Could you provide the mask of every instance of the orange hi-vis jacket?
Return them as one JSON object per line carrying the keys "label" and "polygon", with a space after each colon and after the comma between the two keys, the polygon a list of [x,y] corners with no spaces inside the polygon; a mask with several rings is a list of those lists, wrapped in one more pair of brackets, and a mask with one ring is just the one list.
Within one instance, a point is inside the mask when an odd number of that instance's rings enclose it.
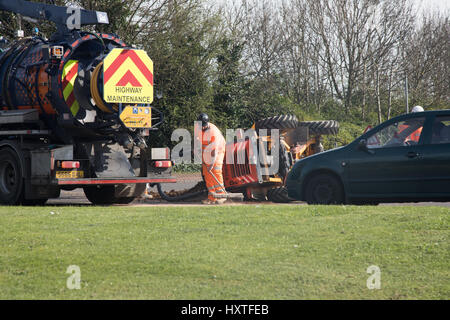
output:
{"label": "orange hi-vis jacket", "polygon": [[[417,143],[419,142],[422,130],[422,127],[419,128],[408,136],[405,140],[406,141],[413,141]],[[399,134],[406,129],[409,128],[409,125],[400,125],[399,128],[398,134],[399,132]]]}
{"label": "orange hi-vis jacket", "polygon": [[212,201],[217,200],[214,194],[226,194],[224,185],[222,172],[224,159],[225,155],[226,141],[221,132],[214,124],[210,123],[208,129],[202,132],[202,169],[208,191],[208,199]]}

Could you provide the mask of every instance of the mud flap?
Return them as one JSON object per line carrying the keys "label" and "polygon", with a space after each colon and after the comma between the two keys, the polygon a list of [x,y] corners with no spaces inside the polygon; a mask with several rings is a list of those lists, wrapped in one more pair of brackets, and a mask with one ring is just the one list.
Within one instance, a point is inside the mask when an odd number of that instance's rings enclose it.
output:
{"label": "mud flap", "polygon": [[136,177],[135,173],[131,165],[127,155],[123,147],[118,144],[95,143],[88,146],[88,153],[90,162],[97,178],[122,178],[127,177],[132,178]]}
{"label": "mud flap", "polygon": [[[84,144],[92,167],[97,178],[134,178],[140,176],[140,163],[139,159],[131,159],[131,163],[128,155],[125,151],[123,147],[118,144],[108,144],[100,142],[90,144]],[[118,198],[139,197],[144,193],[146,186],[145,184],[123,184],[119,185],[116,185],[114,197]]]}

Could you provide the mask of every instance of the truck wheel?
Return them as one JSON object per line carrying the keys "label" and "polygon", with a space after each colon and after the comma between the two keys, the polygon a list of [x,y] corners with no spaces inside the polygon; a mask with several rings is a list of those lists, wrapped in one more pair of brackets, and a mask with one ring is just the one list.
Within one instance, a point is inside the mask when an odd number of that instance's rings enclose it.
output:
{"label": "truck wheel", "polygon": [[324,205],[337,204],[343,204],[345,201],[344,191],[340,181],[333,176],[328,174],[319,174],[308,181],[306,185],[305,196],[307,204],[320,204]]}
{"label": "truck wheel", "polygon": [[34,199],[30,200],[23,200],[21,204],[24,206],[44,206],[48,199]]}
{"label": "truck wheel", "polygon": [[18,156],[15,152],[8,148],[0,149],[0,203],[4,205],[16,205],[20,204],[22,198],[23,188],[23,181],[21,164],[20,160]]}
{"label": "truck wheel", "polygon": [[298,126],[301,127],[307,127],[312,135],[334,135],[338,134],[339,130],[339,122],[334,120],[327,120],[323,121],[307,121],[299,122]]}
{"label": "truck wheel", "polygon": [[298,125],[298,118],[294,115],[282,115],[280,116],[276,116],[263,119],[256,122],[255,127],[257,131],[260,129],[281,129],[279,130],[288,129],[292,129],[297,127]]}
{"label": "truck wheel", "polygon": [[268,200],[277,203],[288,203],[292,201],[288,196],[288,193],[286,187],[282,186],[277,188],[271,189],[268,191],[267,196]]}
{"label": "truck wheel", "polygon": [[133,197],[123,197],[121,198],[116,198],[115,204],[129,204],[135,200],[135,198]]}
{"label": "truck wheel", "polygon": [[87,198],[92,204],[97,205],[109,205],[114,204],[117,199],[115,197],[115,185],[106,185],[102,186],[98,185],[90,186],[83,188],[85,194]]}
{"label": "truck wheel", "polygon": [[102,186],[98,185],[93,186],[89,186],[83,188],[85,194],[87,198],[92,204],[97,205],[102,205],[123,204],[128,204],[135,200],[135,197],[115,197],[116,189],[115,185],[104,185]]}

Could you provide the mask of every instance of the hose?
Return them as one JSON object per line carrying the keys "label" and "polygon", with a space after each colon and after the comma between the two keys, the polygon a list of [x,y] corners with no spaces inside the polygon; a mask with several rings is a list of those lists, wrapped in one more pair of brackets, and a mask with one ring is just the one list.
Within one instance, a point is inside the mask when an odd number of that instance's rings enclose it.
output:
{"label": "hose", "polygon": [[88,34],[93,36],[97,38],[102,45],[104,50],[108,49],[107,48],[107,47],[104,42],[102,38],[96,33],[85,31],[81,33],[83,35]]}
{"label": "hose", "polygon": [[162,189],[162,188],[161,184],[156,184],[158,192],[162,199],[163,199],[170,202],[176,202],[185,200],[201,196],[206,195],[207,195],[207,190],[198,191],[193,193],[189,193],[174,197],[171,197],[166,194]]}
{"label": "hose", "polygon": [[91,95],[97,107],[102,111],[106,113],[113,113],[113,110],[118,112],[118,108],[117,105],[114,105],[112,110],[105,105],[101,96],[99,92],[98,83],[98,78],[100,74],[101,70],[103,66],[103,61],[97,65],[92,74],[90,86]]}

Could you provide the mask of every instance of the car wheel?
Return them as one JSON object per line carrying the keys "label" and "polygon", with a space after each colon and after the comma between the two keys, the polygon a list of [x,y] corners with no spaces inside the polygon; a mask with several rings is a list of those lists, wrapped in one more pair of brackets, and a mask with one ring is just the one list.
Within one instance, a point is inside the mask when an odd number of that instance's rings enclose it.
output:
{"label": "car wheel", "polygon": [[352,205],[363,206],[375,206],[379,205],[379,202],[375,201],[367,200],[368,201],[360,200],[352,200],[351,203]]}
{"label": "car wheel", "polygon": [[328,174],[320,174],[313,177],[307,182],[306,186],[305,195],[305,199],[308,204],[321,204],[325,205],[336,204],[343,204],[345,201],[345,197],[343,188],[339,180],[333,176]]}

